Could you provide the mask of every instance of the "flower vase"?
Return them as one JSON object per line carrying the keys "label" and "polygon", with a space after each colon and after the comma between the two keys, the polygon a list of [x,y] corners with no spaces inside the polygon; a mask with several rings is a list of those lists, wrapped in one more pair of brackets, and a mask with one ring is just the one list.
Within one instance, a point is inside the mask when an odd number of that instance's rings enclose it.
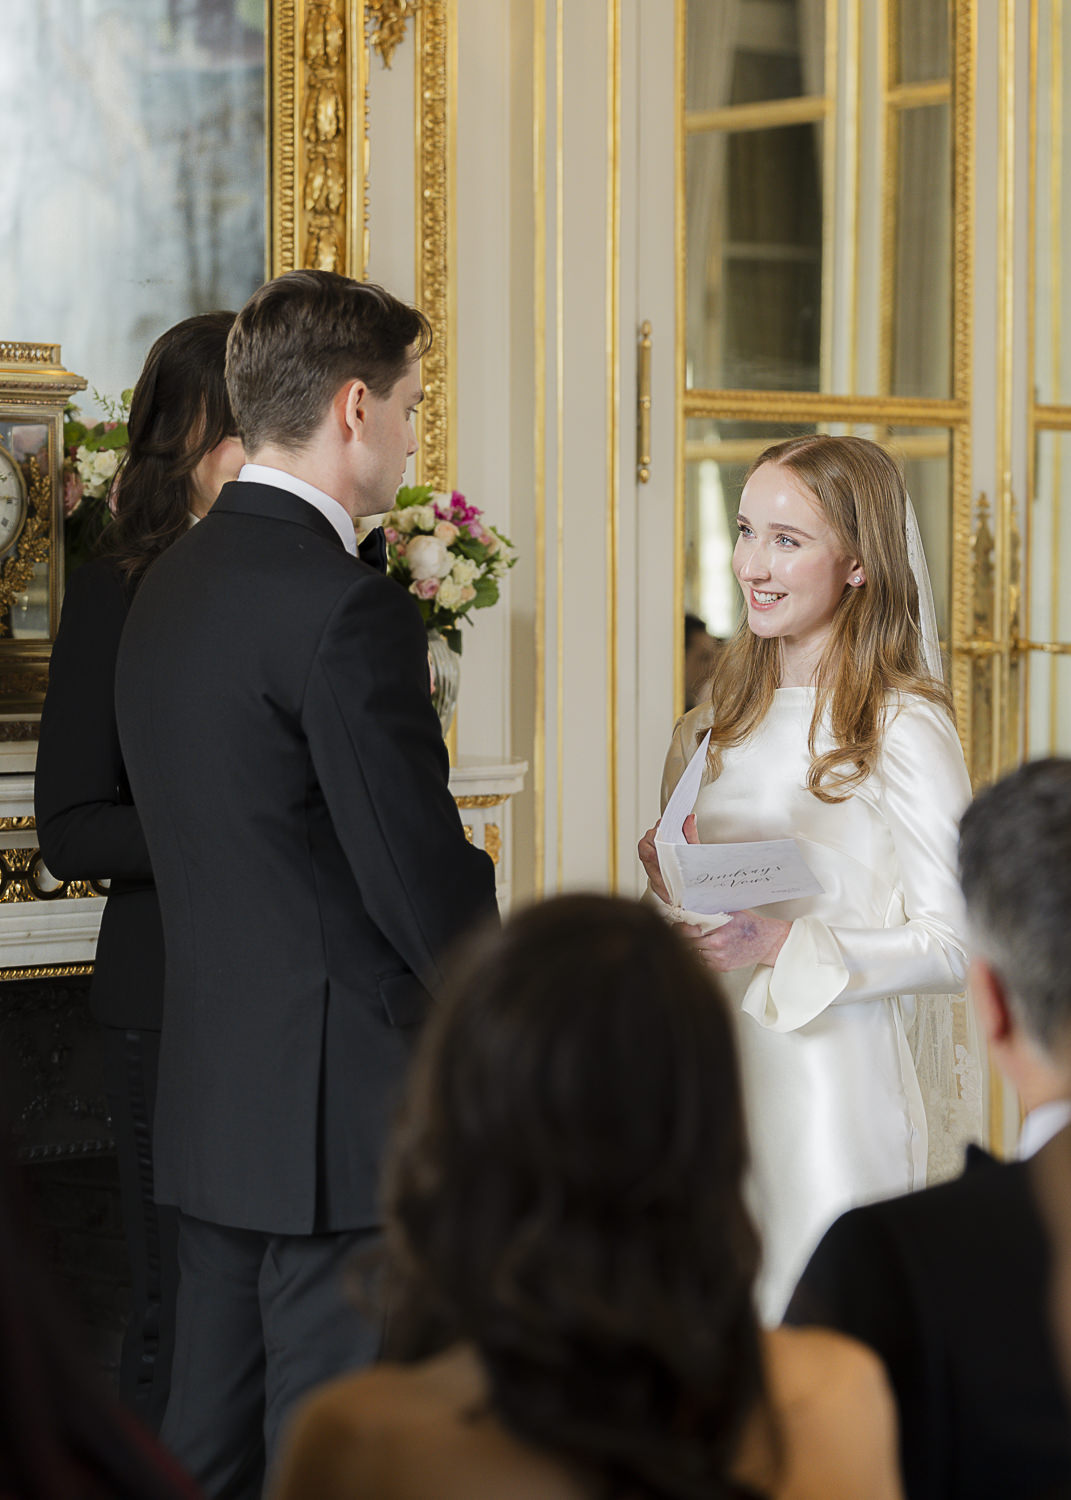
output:
{"label": "flower vase", "polygon": [[432,701],[440,720],[444,737],[448,733],[455,714],[460,680],[460,658],[437,629],[431,629],[428,633],[429,655],[433,674]]}

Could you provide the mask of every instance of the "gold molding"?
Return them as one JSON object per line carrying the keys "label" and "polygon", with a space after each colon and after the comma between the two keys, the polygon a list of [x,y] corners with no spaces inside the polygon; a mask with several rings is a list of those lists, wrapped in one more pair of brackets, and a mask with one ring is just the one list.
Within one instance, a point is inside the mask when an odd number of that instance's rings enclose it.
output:
{"label": "gold molding", "polygon": [[546,161],[546,0],[536,0],[533,11],[533,154],[534,276],[533,296],[535,384],[533,406],[533,455],[535,522],[535,704],[533,750],[534,859],[533,893],[538,899],[543,893],[545,873],[546,759],[546,439],[547,312],[546,305],[547,248]]}
{"label": "gold molding", "polygon": [[459,795],[454,797],[455,804],[462,809],[488,808],[500,806],[506,804],[512,794],[508,793],[501,794],[491,794]]}
{"label": "gold molding", "polygon": [[8,816],[0,818],[0,832],[28,831],[36,829],[36,821],[34,816]]}
{"label": "gold molding", "polygon": [[950,102],[952,95],[951,79],[936,79],[924,82],[894,85],[889,88],[886,101],[890,108],[905,110]]}
{"label": "gold molding", "polygon": [[94,967],[92,963],[72,963],[52,965],[0,968],[0,982],[36,979],[73,977],[91,975]]}
{"label": "gold molding", "polygon": [[620,0],[607,0],[606,196],[606,247],[605,251],[606,307],[607,489],[606,500],[606,661],[607,683],[606,729],[607,741],[607,797],[609,890],[618,890],[618,614],[619,518],[621,481],[619,417],[621,393],[620,313],[621,183],[620,154],[621,85],[621,31]]}
{"label": "gold molding", "polygon": [[367,43],[365,35],[365,0],[320,0],[307,6],[294,0],[272,0],[268,98],[271,122],[268,183],[269,213],[269,276],[299,267],[314,267],[363,278],[367,262]]}
{"label": "gold molding", "polygon": [[493,864],[497,867],[500,861],[502,846],[502,835],[500,827],[495,823],[484,824],[483,837],[485,850],[491,859]]}
{"label": "gold molding", "polygon": [[711,131],[740,132],[819,122],[825,120],[831,109],[827,96],[804,96],[793,98],[729,106],[701,111],[684,111],[684,129],[687,134]]}
{"label": "gold molding", "polygon": [[971,0],[957,0],[952,13],[953,96],[952,109],[953,145],[953,334],[952,363],[953,395],[964,411],[964,425],[955,432],[952,459],[952,570],[950,608],[950,678],[960,735],[969,769],[974,772],[973,742],[975,727],[972,709],[974,667],[969,659],[956,653],[956,644],[973,636],[972,538],[973,534],[972,465],[970,430],[973,387],[975,195],[974,191],[975,151],[974,96],[977,57],[975,11]]}
{"label": "gold molding", "polygon": [[684,118],[687,93],[686,51],[687,41],[686,0],[675,0],[674,97],[679,101],[674,121],[675,180],[674,230],[675,234],[675,365],[674,484],[674,559],[672,649],[673,711],[675,719],[683,713],[685,692],[684,673],[684,646],[686,461],[685,457],[687,349],[686,298],[687,294],[687,234],[686,197],[687,135]]}
{"label": "gold molding", "polygon": [[419,8],[420,0],[364,0],[368,14],[369,38],[370,46],[379,54],[385,67],[390,68],[395,51],[405,38],[407,20],[416,15]]}
{"label": "gold molding", "polygon": [[684,392],[682,403],[685,418],[719,417],[761,422],[817,422],[874,423],[924,427],[956,426],[969,420],[969,409],[964,401],[955,399],[936,399],[877,395],[872,397],[803,391],[724,389],[707,390],[693,389]]}
{"label": "gold molding", "polygon": [[417,481],[441,490],[449,488],[453,480],[453,456],[449,417],[449,384],[452,377],[451,332],[449,313],[450,281],[453,270],[453,248],[450,236],[448,94],[449,43],[446,0],[424,0],[415,17],[416,91],[416,197],[417,255],[415,271],[415,301],[428,317],[436,338],[423,362],[422,376],[426,399],[421,409],[420,445],[415,464]]}

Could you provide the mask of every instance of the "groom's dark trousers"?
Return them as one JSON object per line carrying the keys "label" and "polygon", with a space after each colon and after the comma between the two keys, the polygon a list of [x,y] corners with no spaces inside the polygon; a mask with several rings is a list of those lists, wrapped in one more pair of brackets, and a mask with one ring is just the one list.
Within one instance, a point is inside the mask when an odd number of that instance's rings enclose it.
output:
{"label": "groom's dark trousers", "polygon": [[117,665],[117,710],[124,756],[152,858],[163,918],[167,966],[155,1136],[157,1194],[180,1209],[180,1292],[172,1395],[162,1435],[212,1496],[255,1496],[281,1420],[296,1395],[324,1377],[374,1358],[380,1335],[349,1308],[341,1272],[348,1253],[376,1233],[381,1152],[415,1033],[441,975],[442,954],[467,927],[494,912],[493,867],[467,842],[447,784],[448,761],[429,696],[426,637],[416,605],[398,585],[346,550],[330,522],[300,496],[271,486],[237,481],[226,486],[211,513],[152,565],[131,607]]}

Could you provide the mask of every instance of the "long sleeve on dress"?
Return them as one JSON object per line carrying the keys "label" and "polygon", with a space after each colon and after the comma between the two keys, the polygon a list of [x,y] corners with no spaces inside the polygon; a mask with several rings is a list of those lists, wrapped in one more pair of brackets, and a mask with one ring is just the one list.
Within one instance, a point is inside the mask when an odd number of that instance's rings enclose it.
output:
{"label": "long sleeve on dress", "polygon": [[42,714],[35,784],[35,804],[39,843],[48,869],[59,878],[152,880],[152,868],[138,815],[125,792],[125,778],[116,725],[114,686],[116,659],[128,603],[117,568],[108,560],[89,562],[72,575],[66,588],[60,625],[51,655],[49,687]]}
{"label": "long sleeve on dress", "polygon": [[811,1021],[831,1004],[871,1000],[897,994],[955,994],[963,991],[967,965],[962,898],[956,874],[958,820],[970,798],[970,786],[954,725],[942,710],[919,698],[905,702],[888,722],[876,775],[900,876],[900,889],[890,900],[889,925],[878,928],[841,927],[811,915],[794,920],[774,966],[758,965],[744,998],[743,1008],[764,1026],[777,1031],[793,1031]]}
{"label": "long sleeve on dress", "polygon": [[[881,926],[844,926],[816,915],[796,916],[774,966],[757,965],[741,1005],[760,1025],[775,1031],[795,1031],[832,1005],[908,993],[956,994],[963,990],[966,970],[963,905],[956,874],[958,821],[971,796],[969,782],[954,724],[940,707],[913,696],[890,710],[879,760],[868,788],[888,829],[897,876]],[[667,755],[662,790],[663,808],[709,722],[708,709],[678,720]],[[748,745],[733,753],[743,760],[748,756]]]}

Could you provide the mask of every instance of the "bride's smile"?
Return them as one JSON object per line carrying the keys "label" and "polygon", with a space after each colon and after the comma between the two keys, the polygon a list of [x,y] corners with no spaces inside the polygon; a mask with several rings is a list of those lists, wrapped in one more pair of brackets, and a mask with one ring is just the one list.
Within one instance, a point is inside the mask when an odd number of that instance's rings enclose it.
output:
{"label": "bride's smile", "polygon": [[833,618],[846,587],[860,587],[865,577],[857,559],[851,558],[814,499],[789,470],[775,463],[764,463],[749,479],[743,491],[737,523],[739,533],[733,556],[733,569],[747,604],[749,629],[756,635],[782,639],[788,668],[791,658],[817,661],[828,637]]}

